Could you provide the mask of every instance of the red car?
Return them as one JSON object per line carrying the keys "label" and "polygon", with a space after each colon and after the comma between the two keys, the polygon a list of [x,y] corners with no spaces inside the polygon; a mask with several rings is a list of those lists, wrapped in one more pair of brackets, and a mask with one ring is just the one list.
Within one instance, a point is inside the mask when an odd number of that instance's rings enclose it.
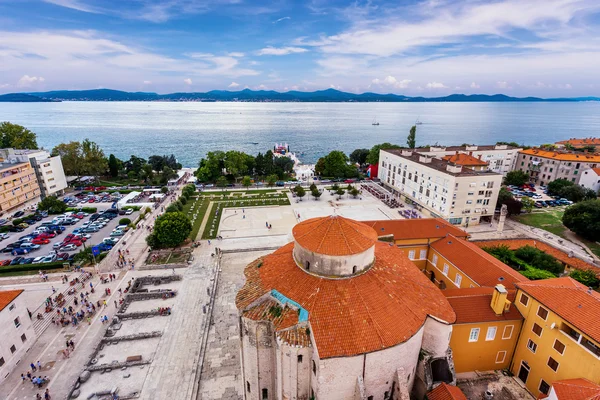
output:
{"label": "red car", "polygon": [[11,260],[3,260],[1,261],[0,262],[0,266],[6,266],[10,264],[11,262]]}
{"label": "red car", "polygon": [[50,239],[56,237],[56,234],[51,232],[45,232],[40,234],[35,238],[38,239]]}
{"label": "red car", "polygon": [[75,218],[79,219],[83,219],[84,217],[83,215],[75,214],[73,214],[72,217]]}
{"label": "red car", "polygon": [[76,235],[72,241],[74,240],[84,242],[88,241],[86,240],[88,239],[82,236]]}
{"label": "red car", "polygon": [[89,200],[88,203],[94,203],[95,201],[93,198]]}
{"label": "red car", "polygon": [[51,242],[47,239],[41,238],[34,238],[31,243],[33,244],[40,245],[44,245],[49,243]]}

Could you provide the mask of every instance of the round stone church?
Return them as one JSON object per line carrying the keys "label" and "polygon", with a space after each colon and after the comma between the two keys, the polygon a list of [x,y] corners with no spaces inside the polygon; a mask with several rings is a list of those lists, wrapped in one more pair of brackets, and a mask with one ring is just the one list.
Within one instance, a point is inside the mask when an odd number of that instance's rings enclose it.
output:
{"label": "round stone church", "polygon": [[338,216],[309,219],[296,225],[292,231],[294,240],[273,253],[254,261],[245,268],[246,283],[236,296],[236,303],[240,316],[241,357],[245,399],[408,399],[411,395],[420,396],[439,382],[455,383],[454,368],[449,344],[452,327],[456,317],[444,294],[397,248],[389,243],[379,242],[376,231],[365,224]]}

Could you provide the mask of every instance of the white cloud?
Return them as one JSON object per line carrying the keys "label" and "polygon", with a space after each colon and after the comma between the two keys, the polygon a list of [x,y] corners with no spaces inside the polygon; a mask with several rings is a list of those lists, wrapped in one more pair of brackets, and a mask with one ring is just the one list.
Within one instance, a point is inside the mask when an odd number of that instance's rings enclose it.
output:
{"label": "white cloud", "polygon": [[568,84],[559,84],[556,86],[560,89],[565,89],[569,90],[573,88],[572,85],[567,83]]}
{"label": "white cloud", "polygon": [[19,87],[31,87],[38,83],[42,83],[46,80],[42,77],[38,77],[34,76],[25,75],[21,77],[17,83],[18,88]]}
{"label": "white cloud", "polygon": [[506,89],[510,88],[508,82],[504,81],[500,81],[496,82],[496,87],[502,89]]}
{"label": "white cloud", "polygon": [[233,57],[239,58],[244,57],[245,54],[241,52],[231,52],[227,53],[228,56]]}
{"label": "white cloud", "polygon": [[268,46],[258,51],[257,55],[273,55],[278,56],[299,53],[303,53],[308,51],[307,49],[299,47],[282,47],[278,48],[270,46]]}
{"label": "white cloud", "polygon": [[412,80],[408,79],[404,79],[400,81],[398,81],[395,77],[388,75],[387,77],[382,80],[376,78],[372,80],[372,83],[378,85],[383,86],[387,86],[395,88],[403,89],[408,87]]}
{"label": "white cloud", "polygon": [[99,8],[88,5],[81,1],[77,0],[43,0],[44,2],[56,5],[63,7],[72,9],[83,12],[92,13],[103,13]]}
{"label": "white cloud", "polygon": [[470,85],[470,88],[475,89],[479,89],[480,87],[480,85],[474,82],[473,81]]}
{"label": "white cloud", "polygon": [[275,24],[281,22],[285,20],[289,20],[292,18],[288,16],[286,16],[281,18],[280,18],[272,22]]}
{"label": "white cloud", "polygon": [[230,86],[229,84],[228,87],[229,88],[236,88],[240,86],[241,85],[235,82],[231,82]]}
{"label": "white cloud", "polygon": [[184,83],[188,85],[192,85],[192,79],[188,78],[187,78],[183,80]]}
{"label": "white cloud", "polygon": [[447,86],[442,83],[438,82],[430,82],[426,84],[426,88],[431,89],[437,89],[448,88]]}
{"label": "white cloud", "polygon": [[148,85],[153,83],[152,82],[148,80],[144,80],[143,83],[144,85]]}
{"label": "white cloud", "polygon": [[268,87],[266,85],[262,84],[261,84],[257,86],[256,85],[255,90],[268,90]]}

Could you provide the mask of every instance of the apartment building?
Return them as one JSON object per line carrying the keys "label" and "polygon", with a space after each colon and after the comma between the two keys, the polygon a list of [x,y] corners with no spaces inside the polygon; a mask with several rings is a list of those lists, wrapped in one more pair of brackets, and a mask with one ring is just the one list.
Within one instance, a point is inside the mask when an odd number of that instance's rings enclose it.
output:
{"label": "apartment building", "polygon": [[443,292],[456,314],[457,318],[453,327],[450,345],[453,352],[456,373],[476,371],[487,371],[505,369],[509,368],[522,324],[523,317],[512,303],[515,297],[516,290],[507,290],[501,283],[493,287],[458,289],[448,289]]}
{"label": "apartment building", "polygon": [[527,172],[530,176],[532,182],[541,185],[545,185],[550,182],[557,179],[566,179],[572,182],[579,184],[584,170],[600,167],[600,154],[546,150],[538,148],[531,148],[533,149],[521,150],[518,154],[515,169]]}
{"label": "apartment building", "polygon": [[[0,291],[0,326],[2,326],[2,341],[0,341],[0,383],[8,376],[35,341],[35,332],[24,301],[20,296],[24,290],[10,290],[8,291]],[[25,370],[28,367],[23,366]]]}
{"label": "apartment building", "polygon": [[524,317],[524,323],[514,355],[511,370],[526,386],[534,396],[548,395],[554,382],[567,379],[583,378],[600,384],[600,294],[568,277],[558,278],[518,283],[515,305]]}
{"label": "apartment building", "polygon": [[413,149],[420,154],[441,158],[455,154],[467,154],[480,159],[488,164],[488,169],[494,172],[504,175],[514,169],[517,155],[521,148],[505,145],[496,144],[498,145],[481,145],[449,146],[445,147],[441,146],[435,146]]}
{"label": "apartment building", "polygon": [[403,197],[425,210],[433,217],[446,219],[452,224],[466,227],[483,222],[490,222],[493,216],[502,180],[502,175],[491,171],[481,165],[477,169],[470,166],[473,162],[481,163],[480,159],[469,155],[461,156],[454,160],[450,159],[443,159],[421,154],[411,150],[397,149],[381,149],[378,170],[378,177],[384,185],[398,198]]}
{"label": "apartment building", "polygon": [[31,201],[38,200],[40,195],[40,189],[36,177],[35,171],[29,162],[24,162],[20,163],[0,163],[0,211],[5,212],[25,204]]}
{"label": "apartment building", "polygon": [[0,158],[6,162],[13,163],[18,163],[29,162],[34,169],[40,190],[40,194],[42,199],[47,196],[52,195],[60,195],[64,193],[64,190],[67,186],[67,182],[60,156],[56,156],[52,157],[49,152],[42,150],[21,150],[9,148],[7,149],[0,149]]}

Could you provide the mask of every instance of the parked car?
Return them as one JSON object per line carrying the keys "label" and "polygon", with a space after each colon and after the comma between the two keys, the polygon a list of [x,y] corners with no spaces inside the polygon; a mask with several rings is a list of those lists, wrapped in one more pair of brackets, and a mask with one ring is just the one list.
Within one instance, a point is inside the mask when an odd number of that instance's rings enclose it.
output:
{"label": "parked car", "polygon": [[20,262],[24,257],[18,256],[20,257],[15,257],[10,263],[9,265],[18,265]]}
{"label": "parked car", "polygon": [[[29,250],[24,248],[20,248],[14,248],[11,252],[12,255],[14,256],[28,254],[29,252]],[[11,263],[11,265],[15,265],[13,264]]]}
{"label": "parked car", "polygon": [[99,243],[97,246],[100,251],[102,252],[106,251],[110,251],[112,249],[113,245],[106,243],[102,242],[104,243]]}
{"label": "parked car", "polygon": [[18,218],[24,215],[25,213],[22,211],[17,211],[17,212],[13,214],[13,218]]}
{"label": "parked car", "polygon": [[65,261],[69,259],[70,255],[68,253],[64,252],[56,255],[56,261]]}
{"label": "parked car", "polygon": [[112,245],[113,246],[121,239],[118,237],[108,237],[110,238],[105,238],[103,239],[103,243]]}
{"label": "parked car", "polygon": [[24,230],[25,229],[19,226],[9,226],[8,229],[9,232],[23,232]]}
{"label": "parked car", "polygon": [[46,256],[38,256],[40,257],[36,257],[32,262],[32,264],[37,264],[42,263],[42,262],[45,257]]}
{"label": "parked car", "polygon": [[50,254],[52,255],[48,255],[43,258],[42,263],[48,263],[56,261],[57,256],[54,254]]}
{"label": "parked car", "polygon": [[28,243],[24,243],[19,247],[22,249],[26,249],[29,251],[34,251],[40,248],[41,246],[38,244]]}
{"label": "parked car", "polygon": [[64,252],[67,251],[73,251],[77,249],[77,246],[75,244],[69,243],[71,244],[67,244],[60,248],[60,250]]}
{"label": "parked car", "polygon": [[125,232],[124,232],[120,230],[114,230],[114,231],[110,233],[111,238],[113,236],[123,236]]}
{"label": "parked car", "polygon": [[8,221],[5,219],[0,219],[0,226],[1,226],[5,225]]}
{"label": "parked car", "polygon": [[50,240],[43,238],[34,238],[31,243],[34,244],[38,245],[42,245],[49,244],[50,242]]}
{"label": "parked car", "polygon": [[30,257],[28,258],[24,258],[18,263],[21,265],[28,264],[32,264],[34,260],[34,258]]}
{"label": "parked car", "polygon": [[17,226],[23,229],[25,229],[29,227],[29,225],[27,223],[23,222],[17,225]]}
{"label": "parked car", "polygon": [[0,266],[6,266],[10,264],[11,260],[4,260],[0,261]]}
{"label": "parked car", "polygon": [[131,215],[133,213],[133,209],[127,209],[125,213],[127,215]]}
{"label": "parked car", "polygon": [[64,243],[62,242],[57,242],[55,243],[54,243],[52,247],[54,248],[52,249],[58,249],[64,245]]}

